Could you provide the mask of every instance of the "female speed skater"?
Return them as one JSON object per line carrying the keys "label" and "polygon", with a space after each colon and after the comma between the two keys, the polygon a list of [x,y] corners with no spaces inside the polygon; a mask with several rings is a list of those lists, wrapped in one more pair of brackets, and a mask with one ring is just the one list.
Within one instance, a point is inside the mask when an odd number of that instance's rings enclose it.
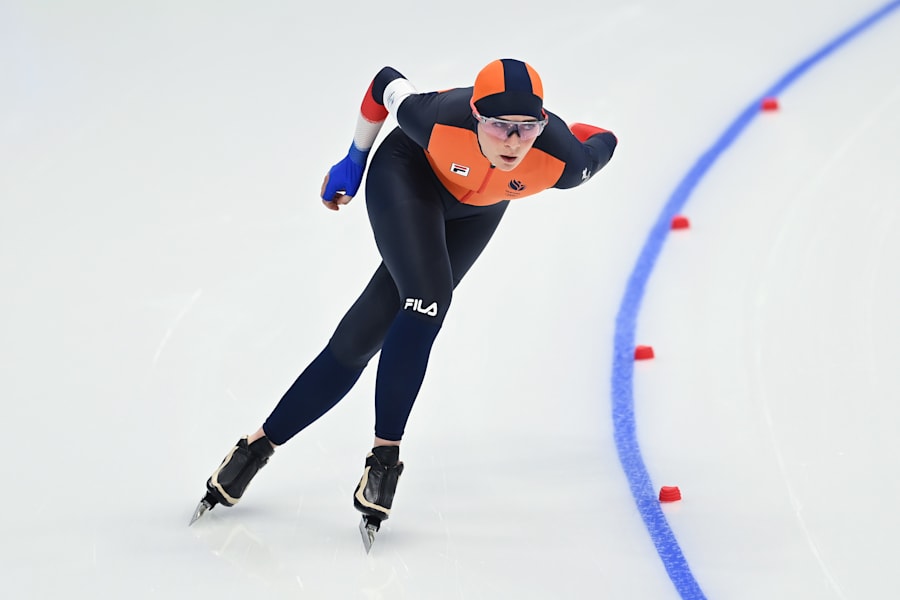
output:
{"label": "female speed skater", "polygon": [[473,86],[421,94],[398,70],[385,66],[374,76],[363,98],[352,143],[346,156],[329,170],[319,191],[325,208],[336,211],[349,203],[359,190],[371,150],[389,114],[395,117],[398,125],[381,142],[368,166],[365,193],[367,211],[382,262],[354,304],[349,308],[324,348],[293,383],[258,430],[238,441],[206,483],[206,493],[190,523],[217,504],[232,506],[240,500],[248,484],[279,447],[330,410],[350,391],[371,359],[380,352],[376,371],[374,443],[364,462],[364,472],[354,491],[354,506],[363,516],[360,527],[368,551],[381,522],[389,516],[397,483],[405,465],[399,459],[399,446],[424,377],[431,349],[445,319],[454,290],[486,246],[511,201],[551,188],[570,189],[586,182],[610,161],[618,141],[611,131],[582,123],[569,124],[543,107],[543,87],[539,75],[529,64],[512,58],[491,61],[477,75]]}

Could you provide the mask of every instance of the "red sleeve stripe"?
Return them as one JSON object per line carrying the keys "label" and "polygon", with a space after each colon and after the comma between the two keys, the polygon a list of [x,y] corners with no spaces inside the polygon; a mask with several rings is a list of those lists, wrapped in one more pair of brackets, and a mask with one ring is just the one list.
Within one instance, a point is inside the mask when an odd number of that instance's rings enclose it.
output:
{"label": "red sleeve stripe", "polygon": [[379,123],[385,121],[388,115],[388,111],[381,103],[377,102],[373,96],[373,81],[370,85],[363,99],[361,106],[361,114],[366,120],[372,123]]}
{"label": "red sleeve stripe", "polygon": [[581,123],[573,123],[569,128],[572,133],[582,142],[584,142],[590,137],[597,134],[607,132],[607,130],[587,124]]}

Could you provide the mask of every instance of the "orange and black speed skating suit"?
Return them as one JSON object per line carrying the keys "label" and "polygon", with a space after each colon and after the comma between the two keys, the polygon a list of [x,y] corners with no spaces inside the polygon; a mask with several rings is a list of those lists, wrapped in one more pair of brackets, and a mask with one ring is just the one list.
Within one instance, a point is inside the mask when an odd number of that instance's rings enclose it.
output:
{"label": "orange and black speed skating suit", "polygon": [[[281,445],[331,408],[350,390],[371,358],[380,351],[376,387],[376,436],[389,440],[400,440],[425,372],[430,351],[450,304],[453,290],[484,249],[510,202],[549,188],[572,188],[585,182],[610,160],[617,142],[613,133],[588,125],[568,125],[548,110],[549,123],[516,169],[506,172],[494,168],[479,150],[476,121],[470,103],[472,87],[425,93],[412,93],[403,98],[395,114],[399,126],[389,133],[374,153],[368,169],[365,191],[366,205],[377,246],[383,261],[360,296],[342,319],[326,347],[292,385],[263,426],[271,442]],[[386,119],[385,90],[404,76],[388,66],[376,75],[363,101],[361,111],[369,122]]]}

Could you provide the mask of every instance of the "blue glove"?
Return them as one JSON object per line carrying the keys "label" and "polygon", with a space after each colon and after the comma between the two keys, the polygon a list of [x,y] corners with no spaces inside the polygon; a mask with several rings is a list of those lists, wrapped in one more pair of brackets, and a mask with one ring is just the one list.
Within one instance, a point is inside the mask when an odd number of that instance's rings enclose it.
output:
{"label": "blue glove", "polygon": [[343,192],[346,196],[355,197],[361,184],[369,151],[360,151],[353,144],[347,155],[330,169],[327,183],[321,198],[326,201],[332,201]]}

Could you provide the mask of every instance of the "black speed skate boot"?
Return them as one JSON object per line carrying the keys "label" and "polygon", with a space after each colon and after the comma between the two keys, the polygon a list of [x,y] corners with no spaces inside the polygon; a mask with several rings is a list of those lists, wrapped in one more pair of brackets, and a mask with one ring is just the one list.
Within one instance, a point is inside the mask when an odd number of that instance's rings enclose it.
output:
{"label": "black speed skate boot", "polygon": [[226,456],[219,467],[215,470],[206,483],[207,493],[198,505],[190,524],[192,524],[206,512],[218,504],[233,506],[238,502],[252,479],[261,468],[267,464],[269,458],[274,454],[274,449],[266,436],[248,444],[248,437],[241,438]]}
{"label": "black speed skate boot", "polygon": [[359,525],[366,551],[370,551],[381,522],[389,517],[393,499],[399,479],[404,467],[403,463],[399,461],[399,446],[381,446],[373,448],[366,458],[364,473],[354,493],[354,507],[364,515]]}

